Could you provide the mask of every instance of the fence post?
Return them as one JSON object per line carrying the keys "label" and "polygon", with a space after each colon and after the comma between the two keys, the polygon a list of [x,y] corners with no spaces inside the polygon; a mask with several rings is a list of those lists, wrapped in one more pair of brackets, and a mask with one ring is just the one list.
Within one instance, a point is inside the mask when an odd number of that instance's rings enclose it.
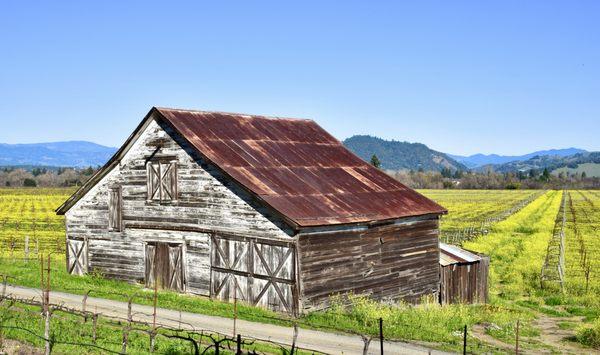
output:
{"label": "fence post", "polygon": [[467,353],[467,325],[465,325],[464,328],[463,345],[463,355],[466,355]]}
{"label": "fence post", "polygon": [[234,275],[234,280],[233,284],[234,288],[234,309],[233,328],[233,336],[237,335],[236,334],[237,312],[237,282]]}
{"label": "fence post", "polygon": [[[91,291],[91,289],[84,293],[82,300],[82,311],[85,315],[86,311],[87,301],[89,294]],[[85,321],[87,321],[87,315],[85,318]]]}
{"label": "fence post", "polygon": [[92,338],[93,344],[96,344],[97,338],[97,329],[98,313],[94,313],[92,317],[92,325],[93,323],[92,332]]}
{"label": "fence post", "polygon": [[236,355],[240,355],[242,354],[241,347],[241,335],[239,334],[237,334],[237,348]]}
{"label": "fence post", "polygon": [[131,328],[132,318],[132,298],[131,296],[128,300],[127,324],[124,328],[123,332],[122,347],[121,353],[126,354],[129,333]]}
{"label": "fence post", "polygon": [[6,296],[7,282],[8,277],[7,275],[0,275],[1,276],[2,276],[2,293],[0,299],[0,301],[4,300],[5,296]]}
{"label": "fence post", "polygon": [[295,350],[297,340],[298,332],[298,325],[296,319],[293,324],[293,339],[292,343],[291,354],[289,355],[293,355]]}
{"label": "fence post", "polygon": [[519,331],[520,321],[521,320],[517,319],[516,328],[516,337],[515,354],[519,355]]}
{"label": "fence post", "polygon": [[381,318],[379,318],[379,327],[380,345],[380,349],[381,355],[385,354],[384,353],[384,344],[383,325],[383,319]]}
{"label": "fence post", "polygon": [[24,244],[24,248],[25,258],[28,263],[29,259],[29,236],[27,235],[26,234]]}
{"label": "fence post", "polygon": [[51,353],[52,347],[50,337],[50,325],[51,311],[51,307],[48,305],[46,305],[45,314],[44,339],[45,337],[45,355],[50,355]]}

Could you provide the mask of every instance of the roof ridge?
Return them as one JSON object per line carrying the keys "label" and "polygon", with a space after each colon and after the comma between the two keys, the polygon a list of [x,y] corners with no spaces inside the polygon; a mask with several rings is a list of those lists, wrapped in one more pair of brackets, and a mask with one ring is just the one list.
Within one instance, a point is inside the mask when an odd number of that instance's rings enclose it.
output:
{"label": "roof ridge", "polygon": [[273,120],[303,121],[316,122],[312,119],[304,118],[287,117],[279,116],[275,116],[256,114],[241,113],[237,112],[214,111],[193,109],[184,109],[178,108],[164,107],[154,106],[154,108],[160,111],[162,110],[167,111],[175,111],[195,113],[206,114],[219,114],[231,116],[243,116],[257,118],[261,118]]}

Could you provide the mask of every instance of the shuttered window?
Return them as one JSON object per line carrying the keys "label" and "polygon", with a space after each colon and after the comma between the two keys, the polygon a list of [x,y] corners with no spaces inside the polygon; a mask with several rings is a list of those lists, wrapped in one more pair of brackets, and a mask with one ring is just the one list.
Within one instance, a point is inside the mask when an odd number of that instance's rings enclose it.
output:
{"label": "shuttered window", "polygon": [[108,203],[109,217],[109,230],[116,231],[122,231],[122,192],[121,187],[111,187],[109,190],[109,199]]}
{"label": "shuttered window", "polygon": [[147,162],[147,198],[149,201],[168,202],[177,200],[177,162],[174,160],[157,160]]}

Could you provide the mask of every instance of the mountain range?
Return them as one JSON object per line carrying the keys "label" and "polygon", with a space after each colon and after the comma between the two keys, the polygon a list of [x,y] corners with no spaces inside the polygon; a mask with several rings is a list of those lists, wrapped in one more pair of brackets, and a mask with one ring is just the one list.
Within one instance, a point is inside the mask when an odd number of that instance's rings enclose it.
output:
{"label": "mountain range", "polygon": [[[452,171],[461,170],[511,172],[547,169],[555,173],[562,172],[572,173],[585,171],[588,176],[600,176],[600,152],[588,152],[582,149],[574,148],[543,150],[517,156],[506,156],[494,154],[477,154],[469,156],[451,155],[431,149],[424,144],[382,139],[367,135],[356,135],[342,141],[344,145],[365,161],[369,161],[373,155],[377,155],[383,169],[390,170],[439,171],[446,168]],[[94,167],[103,165],[118,149],[86,141],[66,141],[62,142],[26,144],[0,144],[0,166],[11,167],[22,167],[29,170],[35,167]]]}
{"label": "mountain range", "polygon": [[449,156],[470,168],[475,168],[487,165],[498,165],[516,161],[524,161],[539,156],[552,156],[565,157],[581,153],[586,153],[586,150],[575,148],[568,148],[564,149],[556,149],[536,151],[531,153],[516,156],[491,154],[476,154],[468,156],[464,156],[448,154]]}
{"label": "mountain range", "polygon": [[0,166],[48,166],[71,167],[83,167],[103,165],[115,152],[116,148],[103,146],[95,143],[84,141],[65,141],[63,142],[23,144],[4,144],[0,143]]}

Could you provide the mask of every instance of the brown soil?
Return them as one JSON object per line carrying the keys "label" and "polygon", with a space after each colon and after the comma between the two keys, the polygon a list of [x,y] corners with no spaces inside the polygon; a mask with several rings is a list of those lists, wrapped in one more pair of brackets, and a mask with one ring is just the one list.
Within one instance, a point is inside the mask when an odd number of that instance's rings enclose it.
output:
{"label": "brown soil", "polygon": [[599,351],[583,347],[574,342],[567,340],[575,335],[575,330],[569,329],[560,329],[558,324],[562,322],[581,322],[584,317],[551,317],[541,314],[533,321],[533,325],[540,330],[540,341],[545,344],[550,345],[562,354],[599,354]]}
{"label": "brown soil", "polygon": [[0,350],[0,354],[5,355],[3,354],[10,355],[40,355],[45,354],[43,350],[36,348],[28,344],[20,342],[15,340],[9,339],[2,339],[3,346]]}
{"label": "brown soil", "polygon": [[514,352],[514,344],[508,344],[501,341],[487,334],[483,325],[478,324],[473,326],[471,333],[474,337],[487,344],[497,348],[500,350],[504,350]]}
{"label": "brown soil", "polygon": [[[521,338],[522,345],[520,353],[545,354],[559,353],[562,354],[600,354],[600,351],[583,347],[576,343],[568,340],[575,335],[575,330],[569,329],[560,329],[558,324],[562,322],[581,322],[582,317],[550,317],[540,313],[537,318],[533,321],[533,326],[539,329],[540,333],[539,337],[531,338]],[[487,334],[483,325],[475,325],[472,330],[472,335],[491,346],[495,347],[502,351],[515,353],[515,344],[507,344]],[[543,348],[535,345],[536,343],[545,345],[548,348]],[[534,344],[534,350],[530,349]],[[529,349],[522,349],[526,346]]]}

